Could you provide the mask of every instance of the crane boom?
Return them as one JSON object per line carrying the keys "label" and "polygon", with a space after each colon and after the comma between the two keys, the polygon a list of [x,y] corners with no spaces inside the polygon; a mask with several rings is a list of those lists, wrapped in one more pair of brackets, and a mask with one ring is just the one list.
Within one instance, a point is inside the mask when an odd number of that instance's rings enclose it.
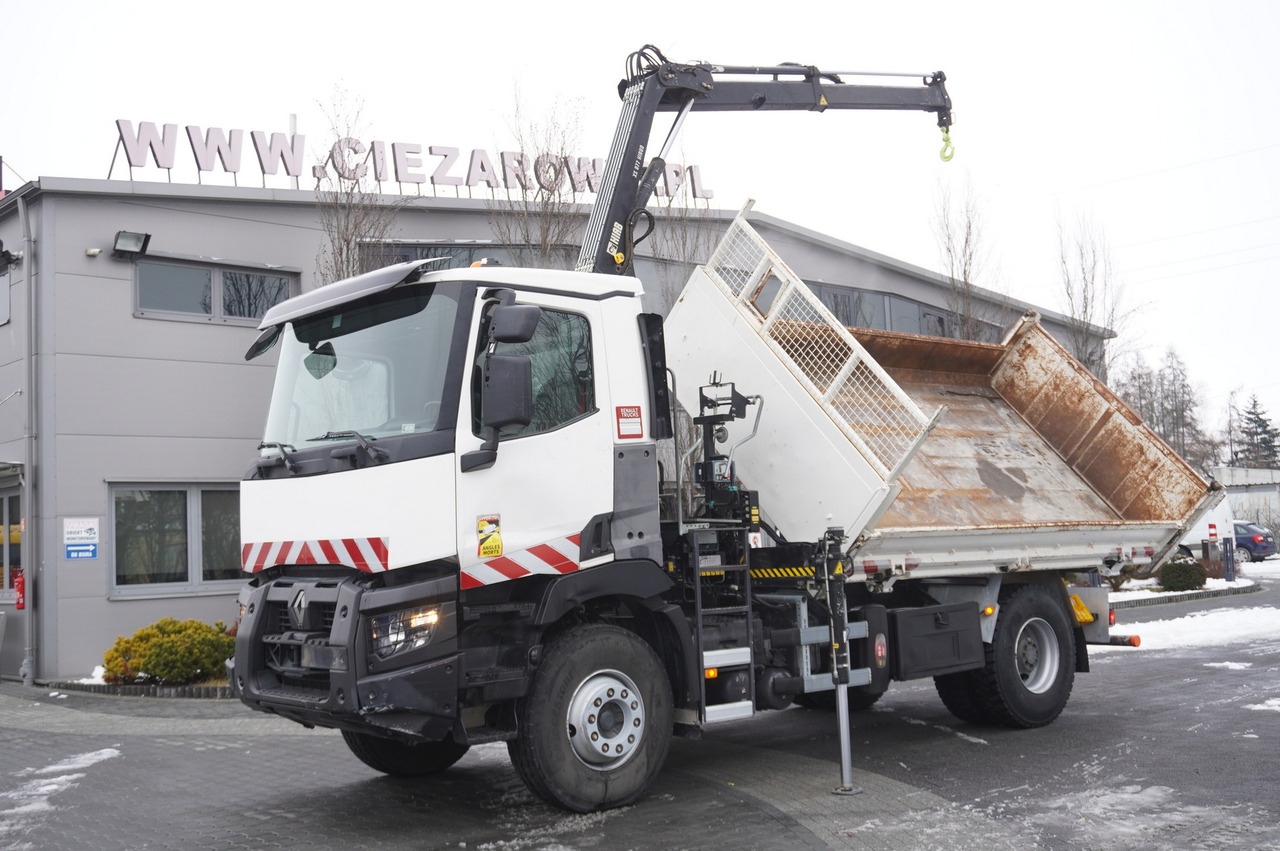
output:
{"label": "crane boom", "polygon": [[[623,108],[603,174],[600,193],[592,211],[576,267],[580,271],[627,273],[631,269],[635,226],[665,168],[665,158],[688,112],[696,107],[700,111],[822,111],[836,109],[928,111],[936,114],[938,126],[946,130],[952,123],[951,106],[942,71],[922,76],[921,86],[845,83],[838,74],[821,72],[817,67],[788,64],[773,66],[731,66],[672,63],[650,44],[633,54],[628,62],[629,75],[619,85]],[[654,118],[657,112],[680,112],[660,153],[645,165]]]}

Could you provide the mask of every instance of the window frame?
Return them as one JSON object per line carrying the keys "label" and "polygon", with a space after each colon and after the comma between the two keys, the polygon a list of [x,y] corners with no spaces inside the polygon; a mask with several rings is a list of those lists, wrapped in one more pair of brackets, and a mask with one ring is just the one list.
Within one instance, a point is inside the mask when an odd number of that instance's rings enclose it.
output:
{"label": "window frame", "polygon": [[[179,597],[234,594],[241,588],[247,579],[242,571],[234,578],[208,580],[204,578],[204,491],[239,493],[239,482],[234,480],[217,480],[197,482],[142,481],[112,481],[108,485],[106,552],[109,563],[107,574],[108,599],[125,599]],[[117,494],[124,491],[154,491],[183,493],[186,500],[184,516],[185,529],[186,581],[123,584],[118,582],[118,532],[116,514]],[[240,543],[237,533],[234,550],[239,551]]]}
{"label": "window frame", "polygon": [[[498,436],[499,441],[504,442],[553,433],[593,416],[599,412],[598,370],[594,328],[590,317],[578,311],[540,305],[542,313],[534,337],[544,329],[548,313],[554,313],[580,323],[585,333],[588,360],[590,364],[589,383],[590,399],[585,408],[571,417],[559,420],[547,428],[535,429],[532,422],[526,426],[503,429]],[[480,334],[477,340],[471,394],[472,421],[471,430],[474,436],[483,437],[484,429],[481,423],[482,365],[487,349],[489,315],[481,323]],[[498,354],[524,354],[523,344],[508,344],[500,343],[495,345],[494,352]],[[492,311],[495,305],[490,304],[487,310]]]}
{"label": "window frame", "polygon": [[[227,274],[247,274],[284,278],[287,286],[286,299],[299,294],[301,290],[301,270],[289,267],[247,262],[211,262],[205,259],[161,252],[150,252],[134,262],[133,281],[133,314],[135,318],[248,327],[258,327],[261,317],[227,316],[224,311],[225,278]],[[210,276],[210,314],[148,308],[142,305],[142,269],[143,265],[163,265],[208,271]]]}
{"label": "window frame", "polygon": [[[0,539],[0,603],[11,605],[16,604],[16,593],[15,582],[16,576],[22,574],[21,543],[22,531],[21,491],[15,488],[5,488],[0,493],[0,530],[5,533]],[[13,563],[14,550],[8,545],[12,543],[8,538],[16,531],[19,536],[17,555],[17,562]],[[9,510],[15,508],[16,512]]]}

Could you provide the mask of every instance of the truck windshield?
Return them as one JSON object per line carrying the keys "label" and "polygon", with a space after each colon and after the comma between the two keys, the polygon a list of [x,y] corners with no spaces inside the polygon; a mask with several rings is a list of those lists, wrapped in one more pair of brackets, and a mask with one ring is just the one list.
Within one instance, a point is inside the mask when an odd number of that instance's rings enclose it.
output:
{"label": "truck windshield", "polygon": [[435,286],[415,286],[393,290],[292,323],[285,331],[263,442],[299,449],[343,439],[372,439],[431,431],[446,424],[438,423],[458,308],[457,294],[437,291]]}

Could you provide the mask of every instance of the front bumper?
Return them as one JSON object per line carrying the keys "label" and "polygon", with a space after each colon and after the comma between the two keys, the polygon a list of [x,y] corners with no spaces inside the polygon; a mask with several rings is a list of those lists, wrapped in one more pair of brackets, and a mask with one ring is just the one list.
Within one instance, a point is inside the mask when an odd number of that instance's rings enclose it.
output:
{"label": "front bumper", "polygon": [[[235,696],[254,709],[276,714],[310,726],[331,727],[418,740],[442,740],[451,734],[458,716],[459,665],[457,633],[457,581],[451,576],[387,587],[371,587],[367,579],[338,576],[282,576],[244,589],[240,599],[243,611],[236,642],[236,656],[227,663]],[[437,612],[428,642],[382,658],[373,652],[368,620],[375,615],[428,605]]]}

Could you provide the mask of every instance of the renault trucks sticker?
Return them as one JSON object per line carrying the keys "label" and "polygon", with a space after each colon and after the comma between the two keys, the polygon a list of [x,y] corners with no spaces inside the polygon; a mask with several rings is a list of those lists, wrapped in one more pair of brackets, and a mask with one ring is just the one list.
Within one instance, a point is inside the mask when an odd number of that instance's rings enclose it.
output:
{"label": "renault trucks sticker", "polygon": [[628,439],[643,438],[643,425],[641,405],[616,406],[617,439]]}

